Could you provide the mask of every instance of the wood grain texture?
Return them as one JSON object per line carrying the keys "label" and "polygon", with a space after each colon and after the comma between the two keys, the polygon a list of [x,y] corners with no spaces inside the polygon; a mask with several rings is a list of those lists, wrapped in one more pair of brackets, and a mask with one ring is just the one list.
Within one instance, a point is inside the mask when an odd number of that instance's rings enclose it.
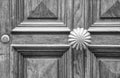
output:
{"label": "wood grain texture", "polygon": [[[10,16],[9,11],[9,0],[0,0],[0,37],[4,34],[9,34],[10,36],[11,27],[10,25],[9,14]],[[10,70],[9,65],[10,65],[9,60],[9,47],[10,43],[6,44],[3,44],[0,40],[0,78],[9,78],[9,68]]]}
{"label": "wood grain texture", "polygon": [[118,34],[116,33],[93,33],[92,35],[91,33],[92,40],[92,44],[97,44],[102,45],[106,44],[107,45],[119,45],[119,39],[120,41],[119,32]]}
{"label": "wood grain texture", "polygon": [[101,15],[107,11],[109,9],[115,4],[117,0],[101,0],[101,5],[100,3],[101,10],[100,8],[101,12]]}
{"label": "wood grain texture", "polygon": [[[47,33],[47,30],[50,31],[57,32],[63,32],[66,31],[68,32],[68,29],[66,30],[63,29],[63,31],[61,29],[61,27],[67,27],[65,26],[69,27],[70,29],[73,25],[72,26],[73,22],[72,23],[73,17],[72,18],[73,13],[72,15],[73,10],[72,12],[73,8],[73,4],[72,0],[65,0],[67,1],[63,0],[62,1],[60,0],[51,1],[47,0],[48,1],[44,0],[43,1],[39,0],[34,1],[30,0],[24,0],[26,1],[21,0],[15,1],[17,0],[11,0],[11,10],[10,8],[11,14],[11,18],[10,16],[11,20],[12,28],[16,27],[17,26],[22,26],[22,30],[20,27],[18,27],[12,30],[15,32],[20,31],[18,32],[23,32],[27,31],[25,32],[35,31],[33,32],[38,31],[36,32],[41,31],[45,29],[46,31]],[[55,20],[50,19],[46,19],[47,20],[42,19],[38,20],[39,19],[26,19],[29,15],[28,13],[30,12],[27,10],[30,10],[36,13],[36,11],[31,10],[36,8],[34,7],[37,7],[42,1],[42,4],[45,4],[43,5],[42,6],[46,5],[44,6],[48,7],[49,11],[51,11],[51,13],[52,13],[56,16],[57,16],[58,19],[53,19]],[[48,29],[47,27],[55,27],[60,27],[60,31],[59,30],[55,31],[55,29],[53,28],[53,30],[49,30]],[[44,12],[44,9],[42,12],[43,14],[47,14],[49,12]],[[26,26],[29,27],[30,27],[30,31],[29,28],[26,28]],[[32,30],[31,30],[31,26],[34,29]],[[45,17],[46,18],[47,15],[44,15]],[[34,27],[38,27],[38,28],[34,28]],[[45,27],[47,28],[46,29],[44,28],[43,27]],[[38,12],[37,15],[39,15]],[[50,29],[52,29],[52,28],[48,28]],[[55,5],[53,6],[50,5]],[[24,4],[24,8],[23,6]],[[50,18],[52,18],[51,16]],[[41,27],[43,28],[41,28],[39,27]],[[34,13],[33,14],[34,16]],[[25,30],[24,28],[25,27]]]}
{"label": "wood grain texture", "polygon": [[0,77],[3,78],[9,78],[9,55],[5,54],[7,55],[0,55]]}
{"label": "wood grain texture", "polygon": [[[48,24],[46,24],[44,25],[49,27],[30,27],[28,26],[32,26],[30,24],[28,25],[24,25],[28,27],[23,27],[22,28],[22,24],[21,27],[16,27],[11,31],[14,33],[29,33],[27,32],[36,33],[52,33],[50,32],[55,33],[66,33],[66,34],[70,32],[70,29],[66,27],[58,27],[59,26],[61,26],[59,24],[54,25],[56,24],[52,24],[48,26]],[[50,27],[51,25],[56,26],[57,26],[57,27]],[[64,24],[61,25],[62,26],[64,26]],[[38,23],[36,26],[39,25]],[[34,23],[34,25],[35,25],[35,24]]]}
{"label": "wood grain texture", "polygon": [[92,72],[93,64],[93,60],[94,54],[88,49],[86,49],[85,52],[85,62],[84,60],[85,64],[85,73],[84,71],[85,75],[85,78],[92,78],[93,74]]}
{"label": "wood grain texture", "polygon": [[101,2],[101,17],[104,18],[116,18],[114,19],[119,18],[119,13],[120,9],[119,6],[120,2],[117,0],[113,0],[109,1],[105,0],[107,1],[103,0]]}
{"label": "wood grain texture", "polygon": [[3,0],[5,1],[0,1],[0,31],[1,33],[0,34],[9,33],[10,29],[9,22],[9,1],[7,0]]}
{"label": "wood grain texture", "polygon": [[79,27],[84,27],[84,0],[78,0],[74,1],[74,28]]}
{"label": "wood grain texture", "polygon": [[[112,32],[112,33],[119,33],[120,32],[120,27],[118,25],[120,25],[118,23],[114,23],[110,25],[110,24],[108,24],[106,23],[106,25],[104,24],[101,25],[101,24],[98,24],[98,27],[96,23],[96,26],[91,27],[88,29],[89,32],[91,32],[91,33],[98,33],[99,32],[99,33],[111,33]],[[107,27],[107,26],[111,26],[111,27]],[[100,26],[99,25],[100,25]],[[106,27],[105,27],[106,26]],[[116,27],[115,27],[116,26]]]}
{"label": "wood grain texture", "polygon": [[27,78],[58,78],[58,68],[57,59],[43,58],[27,58],[26,60],[27,64],[26,62],[27,66],[26,70],[27,68]]}
{"label": "wood grain texture", "polygon": [[58,9],[58,0],[34,0],[36,1],[29,0],[25,0],[24,8],[25,6],[24,10],[25,9],[24,13],[26,18],[27,17],[31,19],[33,18],[34,19],[43,19],[41,18],[46,19],[52,18],[50,19],[55,18],[57,18],[58,12],[57,13]]}
{"label": "wood grain texture", "polygon": [[64,34],[44,34],[38,35],[40,34],[34,35],[31,34],[30,36],[30,34],[22,35],[23,34],[19,35],[15,34],[17,35],[13,35],[13,39],[12,43],[17,44],[25,44],[23,43],[28,44],[67,44],[68,42],[68,35]]}
{"label": "wood grain texture", "polygon": [[[89,45],[89,51],[91,51],[91,53],[99,53],[97,54],[102,53],[104,53],[104,56],[106,56],[112,53],[112,54],[116,54],[116,52],[119,57],[118,53],[119,55],[120,46],[118,45]],[[106,55],[105,54],[105,53],[110,53]]]}
{"label": "wood grain texture", "polygon": [[[119,0],[115,0],[107,1],[109,0],[104,0],[98,1],[100,0],[94,0],[88,1],[86,0],[85,5],[86,5],[85,8],[86,8],[85,12],[86,16],[85,14],[85,19],[86,29],[87,27],[90,31],[91,32],[98,32],[96,31],[101,32],[118,32],[119,28],[119,11],[118,13],[119,9]],[[118,9],[117,7],[118,5]],[[103,18],[102,16],[103,14]],[[105,30],[104,28],[105,26]]]}
{"label": "wood grain texture", "polygon": [[86,58],[85,63],[86,68],[84,69],[86,70],[85,73],[85,77],[88,78],[119,78],[119,72],[120,74],[119,70],[120,66],[119,68],[119,60],[120,54],[119,52],[120,46],[116,45],[90,45],[89,48],[89,50],[86,50],[85,53]]}
{"label": "wood grain texture", "polygon": [[84,60],[85,62],[84,56],[84,52],[82,51],[78,51],[74,50],[73,62],[73,66],[74,70],[73,69],[74,74],[74,78],[84,78],[85,77],[84,72],[85,71],[84,68]]}
{"label": "wood grain texture", "polygon": [[[85,6],[84,8],[85,4],[85,0],[74,0],[74,6],[73,7],[74,11],[73,15],[74,17],[73,24],[73,28],[81,27],[85,28],[85,20],[84,22],[85,19],[85,15],[84,17],[85,13],[85,8],[84,10]],[[84,51],[71,50],[73,51],[73,78],[84,78],[85,76],[84,70],[85,72],[84,67],[84,59],[85,61],[84,56]]]}
{"label": "wood grain texture", "polygon": [[[10,78],[39,78],[37,77],[46,78],[72,78],[72,57],[71,52],[72,51],[68,50],[70,46],[66,44],[68,44],[68,37],[70,30],[71,27],[73,23],[72,21],[73,19],[72,15],[73,5],[72,0],[27,0],[11,0],[10,6],[11,6],[10,10],[11,16],[10,15],[11,25],[13,30],[11,31],[12,39],[11,47],[10,52]],[[49,8],[49,12],[53,13],[57,19],[51,19],[52,17],[49,19],[36,19],[37,13],[39,17],[39,11],[46,15],[47,14],[46,10],[41,10],[40,7],[47,8],[47,12]],[[35,12],[36,15],[34,19],[27,19],[27,18],[32,10],[33,12],[33,16]],[[38,6],[41,2],[42,1],[42,5]],[[55,66],[53,63],[55,58]],[[39,69],[39,68],[43,68],[44,69]],[[34,11],[35,9],[38,11]],[[38,9],[36,8],[37,6],[38,8]],[[45,18],[47,17],[42,17]],[[27,63],[30,62],[29,64]],[[36,67],[33,66],[35,65]],[[43,73],[42,75],[40,74]],[[37,57],[37,61],[36,59]],[[32,71],[31,69],[32,67]],[[56,76],[55,74],[56,72]]]}
{"label": "wood grain texture", "polygon": [[86,65],[85,70],[85,78],[99,78],[99,70],[98,61],[95,55],[94,56],[94,52],[93,54],[91,50],[86,50],[85,54],[86,52],[85,57],[86,55],[85,60],[85,67]]}
{"label": "wood grain texture", "polygon": [[100,78],[107,78],[105,77],[111,78],[109,77],[114,78],[119,78],[120,76],[120,70],[119,72],[120,66],[119,68],[120,63],[119,59],[113,59],[109,58],[111,59],[102,59],[101,61],[101,58],[99,62],[100,70]]}
{"label": "wood grain texture", "polygon": [[[24,77],[29,78],[33,77],[34,78],[39,77],[52,78],[56,77],[63,78],[67,78],[71,77],[71,73],[70,75],[71,70],[71,61],[67,61],[70,59],[67,59],[69,55],[69,45],[56,45],[58,44],[54,45],[41,45],[36,44],[32,45],[34,44],[29,45],[31,44],[26,45],[25,43],[25,45],[19,44],[13,44],[11,45],[10,62],[11,62],[10,65],[10,78],[18,77],[19,78]],[[70,66],[70,69],[67,68],[69,68]],[[57,73],[56,75],[54,74]],[[26,72],[27,70],[27,74]],[[54,56],[56,57],[53,57]],[[26,65],[23,65],[24,64]],[[40,68],[42,69],[39,69]]]}

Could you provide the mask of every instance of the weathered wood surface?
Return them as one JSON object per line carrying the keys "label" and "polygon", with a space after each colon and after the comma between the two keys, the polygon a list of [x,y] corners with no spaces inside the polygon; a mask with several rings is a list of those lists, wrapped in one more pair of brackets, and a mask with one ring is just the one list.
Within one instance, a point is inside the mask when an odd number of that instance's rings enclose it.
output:
{"label": "weathered wood surface", "polygon": [[48,58],[46,59],[34,58],[36,59],[31,58],[27,58],[26,60],[27,64],[26,62],[27,66],[27,69],[26,67],[27,71],[27,78],[57,78],[58,76],[58,71],[57,68],[58,70],[57,59],[52,59]]}
{"label": "weathered wood surface", "polygon": [[85,11],[84,6],[85,1],[83,0],[77,0],[75,1],[74,2],[74,15],[73,13],[74,17],[74,28],[79,27],[84,27],[84,22],[85,24],[84,19],[84,9]]}
{"label": "weathered wood surface", "polygon": [[120,44],[119,41],[120,43],[120,38],[119,33],[115,32],[117,33],[96,33],[98,34],[95,33],[91,34],[92,40],[92,44],[105,45],[119,45]]}
{"label": "weathered wood surface", "polygon": [[[12,29],[11,33],[12,35],[12,43],[10,51],[10,78],[24,78],[22,77],[29,78],[72,78],[72,61],[71,50],[68,49],[70,47],[68,44],[68,37],[70,30],[71,29],[72,29],[73,24],[72,20],[73,16],[73,0],[25,0],[12,0],[10,1],[11,7],[10,6],[11,18],[11,24]],[[67,46],[67,49],[65,49],[66,48]]]}
{"label": "weathered wood surface", "polygon": [[58,0],[33,0],[35,1],[31,0],[25,0],[24,7],[25,7],[24,10],[25,8],[24,14],[25,12],[25,17],[31,19],[38,19],[36,18],[40,19],[42,18],[45,19],[52,19],[56,18],[57,20],[58,16],[57,12],[59,11],[57,11],[58,7]]}
{"label": "weathered wood surface", "polygon": [[85,67],[86,65],[85,70],[85,75],[86,77],[84,78],[119,78],[119,73],[120,75],[119,68],[120,68],[119,65],[120,61],[119,60],[120,54],[119,50],[120,52],[120,46],[116,45],[90,45],[89,48],[89,50],[86,50],[85,55],[86,56],[85,59],[86,57],[85,63]]}
{"label": "weathered wood surface", "polygon": [[[50,77],[51,78],[86,78],[106,78],[106,76],[112,72],[113,76],[111,77],[116,78],[120,77],[119,76],[119,63],[119,57],[118,59],[119,53],[119,46],[120,39],[119,34],[120,30],[120,25],[119,20],[120,22],[120,18],[119,10],[120,12],[119,4],[120,0],[42,0],[8,0],[1,0],[0,3],[0,36],[5,33],[9,35],[10,35],[10,42],[6,44],[4,44],[0,42],[0,78],[31,78],[32,76],[39,77],[43,77],[48,78],[49,75]],[[32,57],[31,59],[27,58],[27,61],[31,62],[29,64],[23,60],[23,55],[18,52],[17,52],[15,48],[9,49],[10,45],[11,44],[15,44],[20,45],[21,49],[27,50],[29,44],[30,51],[34,50],[38,47],[37,45],[42,44],[48,49],[48,44],[51,45],[56,44],[56,49],[54,46],[55,52],[57,47],[62,44],[68,45],[68,37],[70,30],[72,30],[78,27],[88,28],[91,33],[92,39],[92,44],[90,45],[96,45],[96,47],[92,46],[93,50],[89,49],[83,50],[85,51],[68,50],[61,56],[55,58],[55,65],[53,65],[53,70],[52,68],[48,66],[47,69],[51,68],[50,72],[48,71],[44,73],[46,75],[43,75],[45,76],[39,75],[45,71],[38,69],[43,66],[41,66],[41,61],[43,65],[44,64],[42,60],[40,59],[46,60],[46,56],[38,57],[37,58],[39,61],[33,60],[37,57]],[[53,57],[51,62],[51,57],[47,58],[48,63],[53,64]],[[28,69],[28,67],[33,68],[33,71],[40,71],[37,74]],[[23,67],[25,62],[25,71],[21,66],[20,67],[21,63]],[[31,52],[26,52],[26,55],[30,56]],[[37,68],[35,68],[31,65],[37,65]],[[30,46],[36,44],[37,44],[35,48],[35,46],[30,47]],[[23,73],[27,70],[28,72],[23,75]],[[110,45],[108,46],[100,46],[98,45]],[[36,56],[35,52],[33,52],[33,56]],[[105,58],[111,62],[106,62]],[[96,53],[102,51],[104,52],[98,53],[96,56]],[[49,51],[45,53],[48,53],[48,54],[45,55],[49,55]],[[59,60],[59,62],[56,62],[56,59]],[[37,54],[43,54],[44,52],[40,53]],[[24,48],[26,44],[27,48]],[[109,46],[111,45],[116,45],[114,46]],[[48,64],[44,63],[46,64],[44,65],[50,65]],[[24,53],[24,50],[23,52],[20,53]],[[110,77],[111,75],[107,76]],[[42,1],[41,5],[40,3]],[[53,54],[55,53],[54,51]]]}
{"label": "weathered wood surface", "polygon": [[60,45],[61,44],[51,45],[52,44],[47,45],[43,44],[45,45],[39,44],[37,45],[33,44],[29,45],[31,44],[25,45],[27,44],[21,45],[23,44],[13,44],[11,45],[10,62],[10,76],[11,78],[18,77],[18,78],[25,77],[29,78],[33,77],[34,78],[38,77],[53,78],[59,77],[60,78],[71,78],[71,54],[69,49],[69,45],[64,45],[66,44]]}
{"label": "weathered wood surface", "polygon": [[[77,78],[84,78],[85,77],[84,72],[84,60],[83,62],[84,58],[84,52],[82,51],[72,50],[73,52],[73,59],[72,57],[73,61],[73,74],[74,76],[72,77]],[[73,17],[74,15],[73,19],[74,17],[73,23],[74,27],[73,25],[73,29],[79,27],[83,27],[84,29],[85,25],[84,27],[85,23],[84,18],[85,20],[84,16],[85,14],[84,13],[85,9],[84,8],[85,0],[74,0],[74,12]]]}
{"label": "weathered wood surface", "polygon": [[120,21],[119,15],[120,7],[119,9],[119,4],[120,0],[85,0],[85,27],[88,28],[89,32],[91,32],[92,42],[90,46],[89,45],[89,49],[84,52],[85,54],[85,78],[118,78],[120,77],[119,73],[120,74],[119,70],[120,50],[119,42],[120,38],[119,36],[120,34],[120,28],[119,19]]}
{"label": "weathered wood surface", "polygon": [[[0,0],[0,37],[4,34],[9,34],[11,29],[9,17],[9,0]],[[9,45],[11,44],[7,43],[9,44],[3,44],[1,41],[0,44],[0,78],[9,78]]]}
{"label": "weathered wood surface", "polygon": [[19,35],[15,34],[17,35],[13,35],[13,41],[11,41],[15,44],[68,44],[68,35],[66,34],[44,34],[38,35],[40,34],[35,35],[29,34],[23,35],[25,34]]}

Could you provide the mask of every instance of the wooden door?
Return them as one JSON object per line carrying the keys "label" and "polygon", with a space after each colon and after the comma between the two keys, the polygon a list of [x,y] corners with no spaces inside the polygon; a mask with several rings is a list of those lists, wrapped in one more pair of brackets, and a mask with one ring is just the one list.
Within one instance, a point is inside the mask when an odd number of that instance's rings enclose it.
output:
{"label": "wooden door", "polygon": [[[0,47],[0,78],[119,78],[120,76],[120,57],[119,59],[120,53],[120,26],[119,28],[120,22],[120,10],[119,6],[120,4],[120,0],[0,0],[0,34],[1,38]],[[81,27],[88,30],[90,32],[92,40],[91,44],[87,47],[78,50],[69,45],[69,38],[68,36],[72,30],[77,28]],[[80,40],[84,40],[82,39],[78,36]],[[84,35],[80,36],[83,37]]]}
{"label": "wooden door", "polygon": [[68,43],[68,37],[69,33],[72,28],[72,9],[73,3],[72,5],[72,0],[3,0],[1,1],[0,2],[0,9],[1,15],[0,13],[1,25],[1,36],[0,63],[0,78],[72,78],[72,60],[71,51],[70,47]]}
{"label": "wooden door", "polygon": [[11,45],[10,46],[10,78],[71,78],[72,76],[71,71],[72,73],[71,54],[70,47],[68,44],[68,37],[72,23],[72,0],[10,0],[10,16],[11,26],[13,27],[11,31],[12,41]]}
{"label": "wooden door", "polygon": [[85,55],[85,78],[119,78],[120,76],[120,10],[119,5],[120,7],[120,0],[85,0],[85,17],[86,15],[85,20],[86,18],[85,26],[88,27],[88,31],[91,32],[92,41],[92,45],[89,46],[89,50],[86,50]]}

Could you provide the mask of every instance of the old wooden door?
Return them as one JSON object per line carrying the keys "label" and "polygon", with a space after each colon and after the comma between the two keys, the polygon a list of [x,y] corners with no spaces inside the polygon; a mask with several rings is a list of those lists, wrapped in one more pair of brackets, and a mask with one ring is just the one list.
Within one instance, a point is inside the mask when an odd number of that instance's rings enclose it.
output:
{"label": "old wooden door", "polygon": [[88,27],[88,31],[91,32],[92,42],[93,43],[89,46],[89,50],[86,51],[84,55],[85,55],[85,70],[84,68],[85,74],[85,78],[120,78],[120,0],[84,0],[86,1],[85,4],[85,26]]}
{"label": "old wooden door", "polygon": [[[120,0],[0,0],[0,35],[1,39],[0,46],[0,78],[120,78],[120,21]],[[73,29],[79,27],[81,27],[88,30],[91,34],[92,41],[90,45],[82,50],[73,48],[69,44],[68,40],[69,38],[68,36]],[[79,35],[76,37],[80,38]],[[83,38],[79,40],[83,40]]]}

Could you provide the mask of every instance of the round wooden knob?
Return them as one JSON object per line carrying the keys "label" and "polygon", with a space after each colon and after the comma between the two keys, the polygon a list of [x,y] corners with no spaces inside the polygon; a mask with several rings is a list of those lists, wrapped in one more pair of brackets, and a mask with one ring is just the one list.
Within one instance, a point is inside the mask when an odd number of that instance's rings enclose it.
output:
{"label": "round wooden knob", "polygon": [[1,40],[3,43],[6,43],[10,41],[10,37],[6,34],[4,35],[2,35]]}

